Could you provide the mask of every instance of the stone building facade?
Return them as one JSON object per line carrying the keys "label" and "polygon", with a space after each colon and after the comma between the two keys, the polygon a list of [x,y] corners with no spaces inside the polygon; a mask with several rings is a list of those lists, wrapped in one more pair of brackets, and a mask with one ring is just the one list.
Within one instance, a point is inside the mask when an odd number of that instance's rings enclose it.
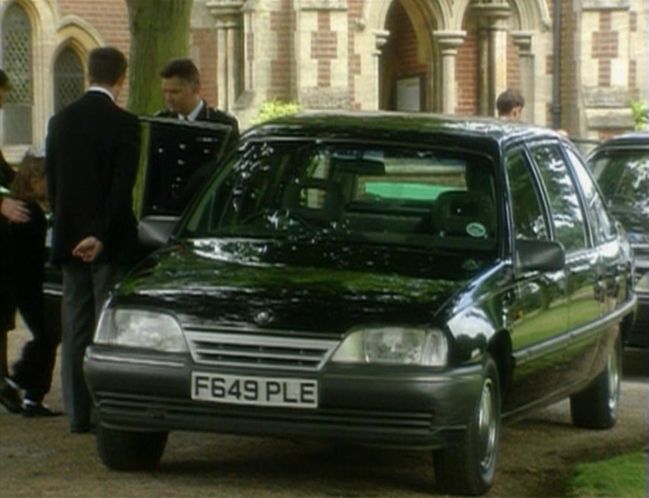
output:
{"label": "stone building facade", "polygon": [[[263,102],[272,99],[298,102],[303,109],[398,110],[437,112],[464,115],[493,115],[495,98],[506,87],[519,87],[527,101],[523,118],[534,123],[562,128],[581,138],[602,138],[632,128],[630,102],[649,96],[649,4],[645,0],[193,0],[191,55],[201,69],[204,95],[210,103],[237,115],[244,129],[252,120]],[[43,145],[48,116],[83,91],[86,55],[91,48],[109,43],[129,52],[128,14],[124,0],[0,0],[0,65],[9,72],[15,86],[0,121],[0,140],[7,155],[18,155],[29,144]]]}

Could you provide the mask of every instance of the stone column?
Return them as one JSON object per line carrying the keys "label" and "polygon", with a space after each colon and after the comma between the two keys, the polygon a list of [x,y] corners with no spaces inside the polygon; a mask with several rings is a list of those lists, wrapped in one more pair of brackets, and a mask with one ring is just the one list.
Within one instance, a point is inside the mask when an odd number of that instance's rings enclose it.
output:
{"label": "stone column", "polygon": [[507,85],[507,22],[511,14],[511,8],[506,0],[479,0],[472,5],[476,16],[480,21],[479,30],[480,52],[480,78],[479,84],[480,92],[480,110],[482,114],[491,115],[495,114],[495,101],[499,93],[506,89]]}
{"label": "stone column", "polygon": [[522,115],[522,120],[530,123],[534,122],[535,82],[534,57],[531,49],[532,39],[532,33],[519,31],[511,33],[517,48],[519,59],[521,86],[520,90],[526,102]]}
{"label": "stone column", "polygon": [[237,45],[242,23],[242,15],[241,10],[244,4],[244,0],[208,0],[206,5],[210,12],[216,19],[217,41],[217,62],[218,108],[225,110],[231,110],[237,97],[239,79],[243,61],[239,60]]}
{"label": "stone column", "polygon": [[463,43],[466,35],[465,31],[434,31],[433,35],[437,42],[442,56],[442,70],[441,74],[442,86],[442,112],[445,114],[454,114],[457,107],[457,96],[456,65],[457,47]]}
{"label": "stone column", "polygon": [[382,80],[383,76],[382,71],[382,61],[381,59],[383,46],[387,43],[390,32],[386,30],[374,30],[373,32],[375,44],[375,49],[372,53],[372,57],[373,65],[372,69],[373,79],[376,82],[372,89],[374,93],[375,110],[380,109],[382,104],[381,99],[383,92],[383,84]]}

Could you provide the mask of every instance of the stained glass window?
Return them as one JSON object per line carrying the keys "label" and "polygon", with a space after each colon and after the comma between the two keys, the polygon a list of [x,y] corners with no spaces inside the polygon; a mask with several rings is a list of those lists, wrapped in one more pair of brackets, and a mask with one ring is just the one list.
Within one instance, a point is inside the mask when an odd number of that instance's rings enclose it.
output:
{"label": "stained glass window", "polygon": [[56,60],[54,70],[54,83],[55,113],[80,97],[84,91],[84,72],[81,60],[77,53],[71,47],[67,47],[61,51]]}
{"label": "stained glass window", "polygon": [[24,9],[18,3],[14,3],[6,10],[2,23],[2,66],[9,78],[12,88],[6,98],[3,115],[4,144],[11,144],[32,143],[33,72],[32,67],[32,31],[30,21]]}

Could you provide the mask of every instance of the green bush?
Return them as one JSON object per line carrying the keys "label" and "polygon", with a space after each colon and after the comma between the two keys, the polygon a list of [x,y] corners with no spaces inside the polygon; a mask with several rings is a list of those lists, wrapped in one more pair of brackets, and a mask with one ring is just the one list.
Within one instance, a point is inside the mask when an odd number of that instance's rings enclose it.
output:
{"label": "green bush", "polygon": [[263,103],[257,116],[253,121],[253,124],[259,124],[266,121],[280,117],[295,114],[300,111],[300,107],[298,103],[294,102],[286,102],[275,99],[273,99]]}
{"label": "green bush", "polygon": [[635,125],[635,130],[640,130],[645,129],[648,123],[649,117],[649,108],[646,100],[641,100],[637,101],[631,101],[631,108]]}

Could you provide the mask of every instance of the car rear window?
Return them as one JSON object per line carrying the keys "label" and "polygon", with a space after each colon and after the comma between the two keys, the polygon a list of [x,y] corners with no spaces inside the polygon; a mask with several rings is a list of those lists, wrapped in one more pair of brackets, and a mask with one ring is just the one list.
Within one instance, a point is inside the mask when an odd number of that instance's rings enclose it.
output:
{"label": "car rear window", "polygon": [[589,161],[592,171],[609,206],[612,214],[621,220],[627,229],[641,232],[645,230],[649,216],[649,150],[614,149],[607,151],[602,151]]}
{"label": "car rear window", "polygon": [[248,143],[222,171],[196,206],[185,227],[186,235],[192,237],[227,236],[242,237],[265,237],[316,236],[341,237],[372,242],[423,245],[437,244],[494,249],[497,229],[495,186],[492,162],[486,157],[474,153],[401,146],[303,142],[267,142]]}

